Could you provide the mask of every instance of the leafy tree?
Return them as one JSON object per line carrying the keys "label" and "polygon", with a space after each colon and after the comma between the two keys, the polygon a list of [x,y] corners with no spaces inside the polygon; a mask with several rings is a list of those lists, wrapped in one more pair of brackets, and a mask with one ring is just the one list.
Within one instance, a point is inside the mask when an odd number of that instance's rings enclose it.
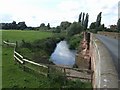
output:
{"label": "leafy tree", "polygon": [[91,23],[89,28],[91,29],[95,29],[96,27],[96,22],[93,22]]}
{"label": "leafy tree", "polygon": [[104,31],[105,29],[104,24],[103,24],[99,26],[97,30],[100,31]]}
{"label": "leafy tree", "polygon": [[89,16],[87,12],[86,17],[84,23],[84,29],[86,30],[88,26],[88,22]]}
{"label": "leafy tree", "polygon": [[45,24],[43,23],[41,23],[40,27],[45,27]]}
{"label": "leafy tree", "polygon": [[60,26],[61,30],[66,30],[71,24],[71,23],[67,21],[62,21],[64,22],[61,22]]}
{"label": "leafy tree", "polygon": [[19,22],[17,26],[18,29],[23,30],[28,27],[26,26],[25,22]]}
{"label": "leafy tree", "polygon": [[82,27],[81,23],[75,22],[73,22],[73,25],[72,23],[68,29],[68,36],[72,36],[76,34],[78,34],[83,31],[83,25]]}
{"label": "leafy tree", "polygon": [[119,17],[117,24],[117,27],[119,33],[120,31],[120,19]]}
{"label": "leafy tree", "polygon": [[44,23],[41,23],[40,28],[42,30],[47,30],[48,29],[47,25],[46,27]]}
{"label": "leafy tree", "polygon": [[12,24],[12,28],[10,29],[17,29],[17,26],[16,21],[13,21]]}
{"label": "leafy tree", "polygon": [[82,12],[81,12],[79,16],[78,22],[81,22]]}
{"label": "leafy tree", "polygon": [[50,23],[48,23],[47,28],[50,29]]}

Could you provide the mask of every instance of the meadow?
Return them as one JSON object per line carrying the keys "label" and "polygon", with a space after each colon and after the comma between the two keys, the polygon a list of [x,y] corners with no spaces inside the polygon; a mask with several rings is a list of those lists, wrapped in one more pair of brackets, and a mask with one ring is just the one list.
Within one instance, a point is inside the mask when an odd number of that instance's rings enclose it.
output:
{"label": "meadow", "polygon": [[[21,69],[20,69],[18,65],[15,64],[13,57],[13,52],[14,48],[12,47],[3,46],[2,49],[2,87],[5,88],[39,88],[48,87],[48,88],[50,87],[49,84],[46,83],[49,82],[47,78],[41,75],[39,76],[39,80],[36,76],[29,73],[25,72]],[[9,40],[10,42],[14,42],[16,41],[21,42],[21,40],[29,41],[31,42],[37,39],[41,39],[53,36],[51,32],[47,32],[31,31],[23,31],[13,30],[7,31],[7,30],[5,31],[0,31],[1,34],[2,32],[2,40]]]}
{"label": "meadow", "polygon": [[49,37],[50,37],[54,34],[52,32],[48,32],[38,31],[30,31],[16,30],[4,30],[4,31],[0,31],[1,32],[2,32],[2,40],[10,40],[8,41],[13,42],[18,41],[18,42],[22,40],[29,41],[33,41],[37,39],[41,39]]}

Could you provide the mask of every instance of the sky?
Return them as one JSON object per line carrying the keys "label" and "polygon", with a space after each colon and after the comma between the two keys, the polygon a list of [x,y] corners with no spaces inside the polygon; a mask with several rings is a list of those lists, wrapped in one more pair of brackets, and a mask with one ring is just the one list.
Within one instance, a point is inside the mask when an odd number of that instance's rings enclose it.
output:
{"label": "sky", "polygon": [[89,24],[90,26],[91,22],[95,22],[98,14],[100,13],[98,12],[102,12],[102,17],[101,22],[103,25],[104,23],[106,27],[109,27],[109,25],[113,25],[117,23],[118,17],[118,4],[119,0],[0,0],[0,23],[2,22],[7,23],[11,23],[13,20],[17,22],[25,21],[27,26],[32,26],[37,27],[35,26],[40,26],[41,23],[45,23],[47,25],[49,22],[51,26],[51,27],[55,27],[59,25],[63,21],[67,21],[71,22],[78,21],[79,14],[82,12],[88,13],[89,15]]}

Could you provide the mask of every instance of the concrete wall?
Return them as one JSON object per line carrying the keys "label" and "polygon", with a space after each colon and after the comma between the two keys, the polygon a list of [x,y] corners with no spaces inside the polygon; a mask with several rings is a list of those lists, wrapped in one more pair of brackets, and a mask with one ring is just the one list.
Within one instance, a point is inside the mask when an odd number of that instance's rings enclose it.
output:
{"label": "concrete wall", "polygon": [[93,80],[93,87],[96,88],[118,88],[118,74],[113,63],[112,58],[109,53],[105,47],[102,42],[101,42],[96,38],[95,38],[94,34],[91,34],[90,50],[91,60],[91,67],[94,71]]}

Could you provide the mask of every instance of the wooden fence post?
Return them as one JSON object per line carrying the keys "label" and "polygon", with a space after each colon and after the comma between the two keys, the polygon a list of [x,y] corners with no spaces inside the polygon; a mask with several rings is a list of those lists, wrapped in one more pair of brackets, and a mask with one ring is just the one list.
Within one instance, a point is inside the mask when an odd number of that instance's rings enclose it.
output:
{"label": "wooden fence post", "polygon": [[15,50],[18,46],[18,42],[16,40],[16,43]]}
{"label": "wooden fence post", "polygon": [[48,70],[50,70],[50,66],[48,66],[47,78],[48,77],[49,78],[50,71]]}
{"label": "wooden fence post", "polygon": [[65,68],[63,68],[64,70],[64,85],[66,85],[66,72]]}

